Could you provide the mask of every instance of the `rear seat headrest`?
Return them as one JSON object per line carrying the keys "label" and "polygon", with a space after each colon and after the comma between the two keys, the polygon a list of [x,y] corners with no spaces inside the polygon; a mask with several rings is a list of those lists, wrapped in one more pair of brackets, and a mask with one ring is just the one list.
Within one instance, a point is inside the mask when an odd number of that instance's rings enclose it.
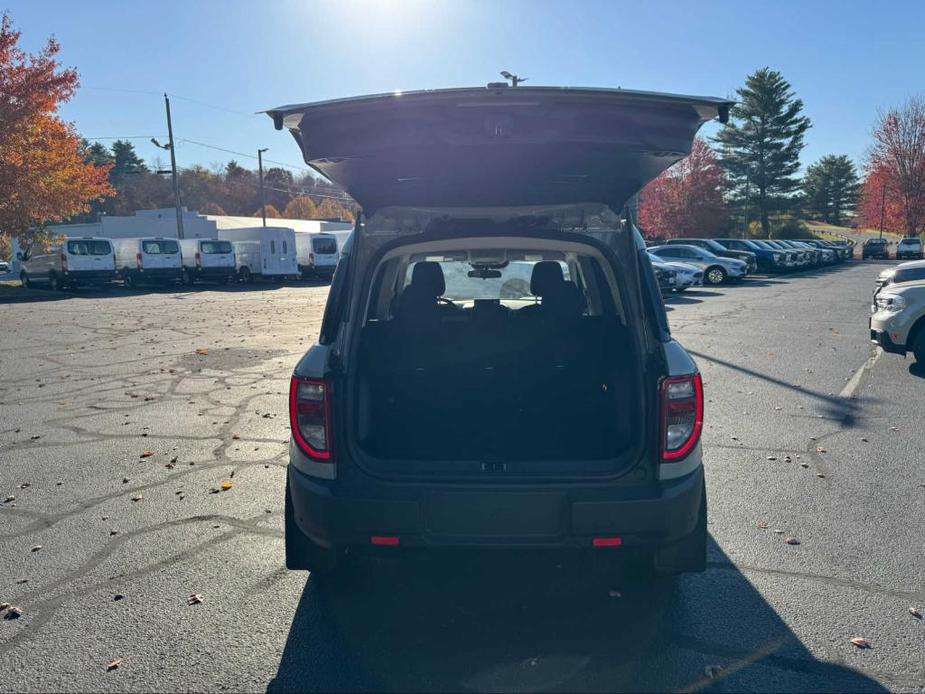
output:
{"label": "rear seat headrest", "polygon": [[540,261],[534,265],[531,276],[530,291],[535,296],[542,296],[554,290],[564,282],[564,277],[561,265],[556,261]]}
{"label": "rear seat headrest", "polygon": [[426,261],[415,263],[412,273],[411,285],[415,290],[434,297],[439,297],[444,293],[446,288],[444,275],[441,267],[438,262]]}

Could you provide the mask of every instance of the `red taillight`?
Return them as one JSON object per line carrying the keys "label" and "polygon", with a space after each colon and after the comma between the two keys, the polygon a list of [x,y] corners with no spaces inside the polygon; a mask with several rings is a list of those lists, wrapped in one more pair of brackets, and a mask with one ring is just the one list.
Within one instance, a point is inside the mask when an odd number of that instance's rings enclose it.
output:
{"label": "red taillight", "polygon": [[699,441],[703,424],[703,392],[701,375],[697,375],[665,379],[661,385],[661,413],[660,444],[662,462],[674,462],[682,460],[693,450]]}
{"label": "red taillight", "polygon": [[61,270],[66,273],[68,270],[67,255],[61,252],[60,257]]}
{"label": "red taillight", "polygon": [[136,253],[136,263],[138,268],[141,269],[143,268],[143,258],[141,253]]}
{"label": "red taillight", "polygon": [[400,538],[395,536],[373,536],[369,539],[372,545],[383,546],[400,546]]}
{"label": "red taillight", "polygon": [[622,538],[618,537],[601,537],[592,539],[592,546],[597,547],[618,547],[622,546]]}
{"label": "red taillight", "polygon": [[318,462],[333,462],[332,443],[331,388],[327,381],[293,377],[291,381],[289,407],[292,434],[299,448],[311,459]]}
{"label": "red taillight", "polygon": [[202,266],[201,265],[201,256],[199,252],[195,252],[195,264],[197,268]]}

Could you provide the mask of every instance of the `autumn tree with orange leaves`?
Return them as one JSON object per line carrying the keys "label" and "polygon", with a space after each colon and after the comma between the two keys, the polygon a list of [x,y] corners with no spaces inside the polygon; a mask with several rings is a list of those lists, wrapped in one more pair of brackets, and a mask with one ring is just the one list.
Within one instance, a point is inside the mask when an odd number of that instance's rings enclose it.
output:
{"label": "autumn tree with orange leaves", "polygon": [[662,238],[714,236],[725,230],[728,223],[728,211],[724,198],[726,183],[725,175],[713,150],[704,140],[698,137],[694,141],[690,155],[651,181],[640,193],[639,224],[647,234]]}
{"label": "autumn tree with orange leaves", "polygon": [[862,190],[859,212],[861,226],[879,228],[882,220],[883,229],[901,231],[908,235],[918,235],[925,232],[925,99],[916,96],[902,107],[891,109],[881,116],[873,131],[874,143],[868,154],[867,175]]}
{"label": "autumn tree with orange leaves", "polygon": [[59,105],[72,97],[78,85],[78,74],[72,69],[63,69],[57,59],[60,47],[52,37],[38,54],[28,54],[19,47],[20,32],[14,29],[10,17],[4,13],[0,22],[0,235],[6,238],[17,237],[26,249],[48,237],[44,226],[88,211],[90,202],[116,194],[108,182],[108,167],[98,167],[85,162],[82,144],[72,125],[64,122],[56,115]]}

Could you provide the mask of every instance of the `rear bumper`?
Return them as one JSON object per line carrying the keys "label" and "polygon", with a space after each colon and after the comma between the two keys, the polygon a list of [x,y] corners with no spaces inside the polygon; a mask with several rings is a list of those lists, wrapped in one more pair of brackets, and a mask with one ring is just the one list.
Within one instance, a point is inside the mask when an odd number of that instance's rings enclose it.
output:
{"label": "rear bumper", "polygon": [[533,485],[497,487],[385,482],[358,473],[351,484],[343,479],[325,481],[307,476],[290,464],[288,471],[295,521],[301,531],[322,547],[370,546],[372,536],[398,537],[402,547],[502,547],[591,548],[594,537],[620,537],[624,547],[657,548],[667,546],[691,534],[696,529],[703,491],[703,466],[683,477],[644,488],[597,483],[584,486],[566,485]]}
{"label": "rear bumper", "polygon": [[69,271],[62,274],[65,281],[71,284],[95,284],[113,282],[116,276],[115,270],[95,270],[93,271]]}
{"label": "rear bumper", "polygon": [[311,266],[299,265],[299,272],[304,276],[315,276],[328,277],[333,276],[336,266]]}
{"label": "rear bumper", "polygon": [[193,273],[195,277],[206,279],[227,279],[236,276],[237,272],[236,267],[200,267],[198,268],[187,268]]}

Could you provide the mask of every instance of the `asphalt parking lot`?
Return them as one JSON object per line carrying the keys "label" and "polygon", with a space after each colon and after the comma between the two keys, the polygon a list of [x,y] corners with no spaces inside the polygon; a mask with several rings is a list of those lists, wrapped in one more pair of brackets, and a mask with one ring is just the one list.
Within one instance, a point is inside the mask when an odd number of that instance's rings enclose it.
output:
{"label": "asphalt parking lot", "polygon": [[[22,609],[20,618],[0,620],[0,691],[145,691],[449,690],[490,691],[590,690],[830,691],[921,690],[925,687],[925,624],[909,608],[925,615],[925,479],[922,410],[925,370],[871,348],[866,327],[873,279],[885,263],[855,263],[826,270],[688,292],[667,301],[673,332],[696,357],[704,374],[707,408],[704,448],[709,497],[710,563],[706,573],[643,587],[569,558],[486,556],[375,563],[346,591],[321,590],[306,573],[283,569],[282,509],[288,432],[286,396],[291,369],[318,332],[326,286],[208,288],[186,291],[49,294],[36,300],[0,303],[0,502],[0,550],[0,599]],[[866,638],[871,648],[852,646],[852,637]]]}

